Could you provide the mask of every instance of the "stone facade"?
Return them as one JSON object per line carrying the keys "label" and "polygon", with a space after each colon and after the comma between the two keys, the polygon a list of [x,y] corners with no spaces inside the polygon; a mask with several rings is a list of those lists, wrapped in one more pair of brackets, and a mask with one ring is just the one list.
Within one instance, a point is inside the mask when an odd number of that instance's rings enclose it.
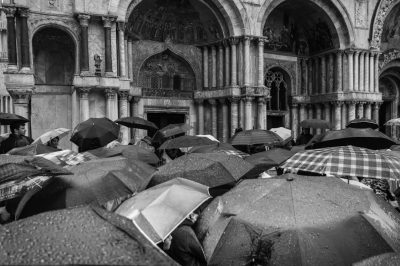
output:
{"label": "stone facade", "polygon": [[[335,129],[343,128],[349,120],[359,117],[375,118],[384,130],[384,122],[398,115],[400,76],[398,69],[400,61],[400,0],[309,0],[287,1],[283,0],[231,1],[226,0],[192,1],[167,0],[161,4],[154,0],[43,0],[37,1],[3,1],[0,52],[7,50],[7,56],[1,56],[0,68],[4,63],[0,86],[0,111],[13,111],[31,118],[30,133],[34,139],[45,131],[58,127],[73,127],[89,117],[108,117],[112,119],[128,115],[136,115],[151,119],[156,115],[165,116],[163,121],[175,122],[177,115],[192,126],[192,134],[211,134],[226,142],[238,126],[247,129],[285,126],[292,129],[296,137],[300,129],[298,123],[305,118],[319,118],[331,121]],[[123,128],[123,142],[128,142],[131,137],[140,138],[149,132],[141,130],[133,131]],[[37,41],[46,39],[47,45]],[[66,140],[61,146],[69,147]],[[68,38],[70,45],[64,45]],[[9,37],[5,38],[6,29]]]}

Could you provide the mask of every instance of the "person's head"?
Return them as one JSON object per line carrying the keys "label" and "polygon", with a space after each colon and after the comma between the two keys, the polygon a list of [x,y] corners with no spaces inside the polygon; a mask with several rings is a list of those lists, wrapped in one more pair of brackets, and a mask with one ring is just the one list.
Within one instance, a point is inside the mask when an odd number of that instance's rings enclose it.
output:
{"label": "person's head", "polygon": [[162,244],[162,249],[165,251],[169,250],[171,246],[172,240],[172,235],[169,235],[164,241]]}
{"label": "person's head", "polygon": [[51,139],[47,142],[47,146],[53,147],[54,148],[58,148],[59,138],[60,137],[56,137]]}
{"label": "person's head", "polygon": [[10,126],[10,130],[12,134],[19,135],[25,135],[26,130],[25,128],[25,124],[13,124],[11,125]]}

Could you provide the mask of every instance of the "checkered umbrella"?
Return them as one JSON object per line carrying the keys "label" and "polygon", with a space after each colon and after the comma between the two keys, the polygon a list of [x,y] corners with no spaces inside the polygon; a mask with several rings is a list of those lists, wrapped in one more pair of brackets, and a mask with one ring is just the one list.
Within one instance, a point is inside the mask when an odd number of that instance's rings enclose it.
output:
{"label": "checkered umbrella", "polygon": [[377,151],[349,145],[347,146],[343,146],[302,151],[297,153],[280,166],[281,167],[296,172],[300,170],[310,172],[321,174],[326,174],[338,176],[353,176],[375,178],[400,179],[400,162],[399,158],[391,154],[381,151]]}

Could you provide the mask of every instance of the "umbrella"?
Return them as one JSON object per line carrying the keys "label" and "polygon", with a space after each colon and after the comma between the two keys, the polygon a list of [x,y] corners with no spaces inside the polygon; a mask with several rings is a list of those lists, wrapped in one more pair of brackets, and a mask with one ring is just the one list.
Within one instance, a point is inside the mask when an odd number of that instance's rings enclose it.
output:
{"label": "umbrella", "polygon": [[280,148],[276,148],[270,150],[254,154],[250,156],[245,158],[245,160],[255,166],[246,176],[250,178],[253,177],[257,177],[261,173],[271,168],[279,165],[285,161],[289,158],[293,156],[294,153],[288,150]]}
{"label": "umbrella", "polygon": [[331,127],[330,123],[328,121],[319,119],[307,119],[300,122],[300,126],[303,128],[308,128],[325,129],[330,129]]}
{"label": "umbrella", "polygon": [[215,144],[201,146],[193,147],[189,150],[189,153],[211,153],[224,152],[228,154],[235,155],[236,155],[242,158],[249,156],[250,155],[234,148],[231,144],[227,143],[213,143]]}
{"label": "umbrella", "polygon": [[289,129],[283,127],[280,127],[276,128],[272,128],[269,130],[275,133],[283,139],[283,143],[287,143],[293,139],[292,135],[292,131]]}
{"label": "umbrella", "polygon": [[78,124],[73,131],[72,136],[70,140],[76,144],[84,150],[92,149],[90,147],[101,147],[106,145],[110,142],[119,138],[119,125],[115,123],[109,119],[104,117],[105,118],[90,118],[87,120]]}
{"label": "umbrella", "polygon": [[347,146],[343,146],[317,149],[313,150],[307,150],[297,153],[280,166],[281,167],[295,172],[300,170],[314,173],[341,176],[350,176],[375,178],[398,179],[400,176],[400,161],[398,157],[394,155],[380,151],[372,150],[349,145]]}
{"label": "umbrella", "polygon": [[131,128],[135,128],[144,129],[146,130],[153,129],[157,130],[158,128],[153,122],[146,120],[140,117],[132,116],[134,117],[123,117],[116,120],[114,121],[117,123],[124,126]]}
{"label": "umbrella", "polygon": [[216,142],[206,137],[191,136],[185,135],[172,139],[168,140],[162,144],[162,145],[158,148],[162,150],[166,149],[170,149],[183,148],[196,146],[211,145],[216,143]]}
{"label": "umbrella", "polygon": [[317,177],[292,175],[281,178],[244,180],[231,190],[220,197],[215,198],[202,213],[198,221],[196,230],[198,238],[202,242],[209,265],[248,265],[251,261],[256,265],[348,265],[374,255],[400,250],[400,215],[385,202],[378,200],[371,190],[365,190],[351,186],[334,177],[321,178]]}
{"label": "umbrella", "polygon": [[273,145],[279,144],[282,142],[282,138],[280,137],[275,133],[271,131],[258,129],[254,129],[252,130],[240,131],[233,136],[230,142],[233,145],[257,145],[255,144]]}
{"label": "umbrella", "polygon": [[178,177],[185,178],[202,184],[211,187],[213,187],[233,183],[237,181],[253,168],[253,166],[237,156],[230,156],[224,153],[191,153],[180,157],[160,167],[157,172],[154,173],[149,186],[153,186]]}
{"label": "umbrella", "polygon": [[48,212],[7,224],[3,226],[0,232],[0,237],[2,244],[0,252],[0,264],[5,265],[14,264],[19,265],[58,265],[62,264],[77,265],[94,265],[98,264],[109,265],[178,265],[142,235],[132,222],[125,218],[95,207],[84,206],[77,208]]}
{"label": "umbrella", "polygon": [[37,142],[26,146],[15,148],[14,148],[6,153],[10,155],[17,155],[30,156],[49,153],[55,152],[60,150],[57,149],[46,145],[44,145]]}
{"label": "umbrella", "polygon": [[389,120],[383,125],[388,126],[396,126],[400,125],[400,118],[396,118],[394,119]]}
{"label": "umbrella", "polygon": [[[306,148],[307,149],[330,147],[350,145],[371,149],[385,149],[390,147],[397,142],[381,132],[368,128],[358,129],[360,128],[345,128],[347,129],[329,131],[322,134],[321,135],[318,140],[314,140],[314,142],[312,145],[307,145]],[[310,143],[313,142],[311,139]]]}
{"label": "umbrella", "polygon": [[375,120],[368,119],[364,117],[365,118],[356,119],[349,121],[347,125],[345,126],[348,128],[370,128],[375,129],[379,128],[379,126],[376,122]]}
{"label": "umbrella", "polygon": [[3,125],[8,125],[22,123],[26,123],[30,121],[30,120],[18,115],[9,113],[0,113],[0,124]]}
{"label": "umbrella", "polygon": [[208,192],[208,187],[186,179],[177,178],[146,190],[125,201],[121,205],[116,211],[116,213],[131,219],[135,225],[141,229],[155,244],[165,240],[180,223],[191,213],[207,200],[211,197]]}
{"label": "umbrella", "polygon": [[163,138],[168,138],[176,135],[183,134],[190,130],[191,128],[192,127],[184,123],[181,124],[170,124],[163,128],[158,130],[153,137],[153,141],[158,141],[162,139]]}
{"label": "umbrella", "polygon": [[27,203],[24,209],[23,216],[28,216],[45,211],[83,205],[94,202],[102,205],[109,201],[131,195],[145,189],[155,169],[147,164],[121,157],[114,157],[103,159],[93,160],[68,168],[75,175],[69,176],[62,176],[54,178],[52,183],[35,195]]}
{"label": "umbrella", "polygon": [[57,137],[60,139],[67,135],[70,131],[70,129],[62,128],[58,128],[47,132],[43,134],[39,137],[32,143],[36,143],[45,144],[48,142],[52,139]]}
{"label": "umbrella", "polygon": [[400,254],[398,253],[386,253],[380,255],[374,256],[361,261],[353,264],[353,266],[378,266],[376,265],[383,266],[395,266],[399,264],[400,258]]}

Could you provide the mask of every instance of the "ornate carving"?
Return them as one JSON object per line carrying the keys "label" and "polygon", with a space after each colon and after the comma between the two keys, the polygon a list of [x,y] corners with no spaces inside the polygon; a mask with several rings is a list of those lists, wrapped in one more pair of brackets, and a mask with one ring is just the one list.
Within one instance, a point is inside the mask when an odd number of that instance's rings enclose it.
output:
{"label": "ornate carving", "polygon": [[129,94],[130,93],[129,90],[120,90],[119,92],[118,90],[119,100],[124,101],[128,100]]}
{"label": "ornate carving", "polygon": [[95,54],[93,60],[94,58],[95,64],[95,75],[100,76],[101,76],[101,64],[102,60],[100,56],[101,55]]}
{"label": "ornate carving", "polygon": [[179,98],[192,99],[193,97],[193,92],[191,91],[184,91],[170,90],[160,89],[146,88],[142,88],[142,96],[145,97],[145,96],[150,97],[160,97],[175,98]]}
{"label": "ornate carving", "polygon": [[88,27],[89,23],[90,15],[86,14],[85,14],[81,13],[83,14],[78,14],[78,18],[79,22],[82,27]]}
{"label": "ornate carving", "polygon": [[259,105],[265,105],[267,101],[268,100],[264,97],[258,97],[258,99],[257,100]]}
{"label": "ornate carving", "polygon": [[274,67],[279,67],[283,69],[289,73],[290,79],[292,83],[292,88],[296,87],[295,86],[295,82],[297,63],[295,62],[293,62],[278,60],[269,59],[264,61],[264,67],[265,71],[263,72],[267,72],[270,69]]}
{"label": "ornate carving", "polygon": [[370,46],[375,49],[379,49],[380,46],[383,27],[386,17],[388,14],[390,9],[389,9],[394,1],[395,0],[382,0],[381,2],[375,18],[373,29],[373,33]]}
{"label": "ornate carving", "polygon": [[102,19],[104,28],[111,28],[112,24],[115,20],[115,17],[107,16],[103,16]]}
{"label": "ornate carving", "polygon": [[8,91],[14,102],[15,103],[24,104],[28,104],[31,98],[33,91],[30,89],[8,89]]}
{"label": "ornate carving", "polygon": [[91,88],[89,87],[82,87],[80,88],[79,89],[79,95],[81,99],[88,99],[88,96],[90,92]]}
{"label": "ornate carving", "polygon": [[109,99],[114,99],[117,93],[117,89],[115,88],[107,88],[104,90],[106,98]]}
{"label": "ornate carving", "polygon": [[6,15],[6,17],[14,17],[16,12],[16,8],[11,6],[3,6],[2,9]]}
{"label": "ornate carving", "polygon": [[229,41],[232,46],[235,46],[239,44],[239,39],[235,37],[231,37],[233,38],[229,38]]}
{"label": "ornate carving", "polygon": [[119,32],[120,31],[125,31],[125,22],[122,21],[118,21],[117,24]]}
{"label": "ornate carving", "polygon": [[388,51],[383,54],[383,60],[379,65],[379,70],[380,70],[386,65],[390,62],[392,61],[400,58],[400,50],[394,49],[389,51]]}
{"label": "ornate carving", "polygon": [[204,103],[204,99],[200,98],[196,98],[195,100],[194,98],[195,103],[199,105],[202,105]]}
{"label": "ornate carving", "polygon": [[234,103],[234,104],[238,104],[241,99],[240,97],[231,97],[227,99],[229,100],[231,104]]}
{"label": "ornate carving", "polygon": [[368,28],[368,1],[366,0],[356,0],[355,3],[355,24],[356,28]]}
{"label": "ornate carving", "polygon": [[210,105],[215,106],[217,102],[216,103],[216,99],[208,99],[208,101]]}
{"label": "ornate carving", "polygon": [[252,103],[254,101],[255,97],[247,96],[245,96],[244,99],[246,103],[247,104]]}
{"label": "ornate carving", "polygon": [[29,9],[27,8],[19,7],[18,10],[19,15],[22,17],[28,17],[29,15]]}
{"label": "ornate carving", "polygon": [[131,102],[134,104],[138,104],[138,103],[141,99],[141,97],[138,97],[136,96],[131,98]]}

